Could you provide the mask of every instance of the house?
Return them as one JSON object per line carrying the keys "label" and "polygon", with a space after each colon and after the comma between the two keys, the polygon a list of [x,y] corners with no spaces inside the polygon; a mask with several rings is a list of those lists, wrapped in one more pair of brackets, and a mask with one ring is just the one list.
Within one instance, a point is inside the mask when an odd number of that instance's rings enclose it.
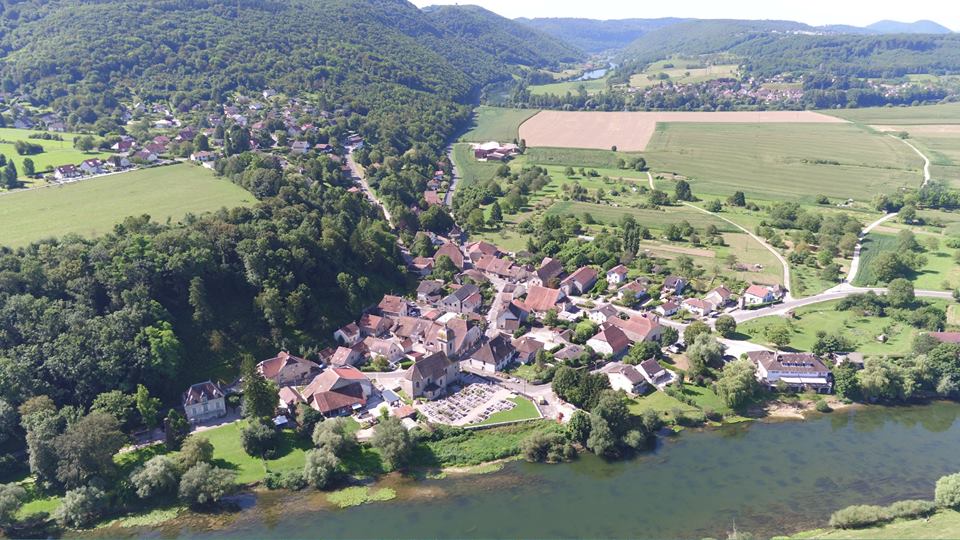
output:
{"label": "house", "polygon": [[674,373],[666,369],[655,359],[651,358],[642,362],[638,366],[638,370],[643,377],[652,385],[660,389],[673,382],[676,377]]}
{"label": "house", "polygon": [[424,192],[424,199],[428,206],[433,206],[440,205],[441,202],[437,193],[435,190],[428,190]]}
{"label": "house", "polygon": [[512,280],[516,277],[513,263],[510,259],[500,258],[490,255],[484,255],[474,263],[475,268],[487,273],[503,279]]}
{"label": "house", "polygon": [[484,284],[490,281],[483,273],[476,269],[471,268],[455,276],[455,281],[460,284],[470,283],[471,282],[478,285]]}
{"label": "house", "polygon": [[544,287],[552,285],[552,280],[558,280],[563,273],[563,268],[562,264],[559,260],[548,257],[543,259],[540,266],[535,270],[531,279],[531,284]]}
{"label": "house", "polygon": [[560,288],[566,295],[580,295],[589,291],[596,282],[598,278],[598,274],[596,270],[590,267],[581,267],[565,279],[561,281]]}
{"label": "house", "polygon": [[777,296],[775,288],[764,285],[751,284],[744,292],[741,296],[741,300],[744,305],[757,305],[775,302],[779,299]]}
{"label": "house", "polygon": [[408,306],[405,299],[401,297],[392,295],[385,295],[377,306],[382,315],[386,317],[393,317],[408,316]]}
{"label": "house", "polygon": [[486,256],[491,257],[498,257],[501,253],[498,247],[485,241],[478,241],[467,244],[466,248],[467,254],[470,258],[474,262]]}
{"label": "house", "polygon": [[106,163],[107,166],[112,168],[119,169],[124,169],[130,167],[131,163],[127,157],[118,155],[114,155],[107,158]]}
{"label": "house", "polygon": [[400,380],[400,388],[412,399],[423,397],[431,399],[445,395],[449,387],[459,383],[459,364],[451,360],[442,352],[436,352],[417,361],[406,370]]}
{"label": "house", "polygon": [[290,150],[291,154],[304,154],[310,150],[310,143],[306,141],[295,141],[290,144]]}
{"label": "house", "polygon": [[464,257],[458,246],[450,242],[446,242],[440,246],[434,254],[435,265],[441,256],[447,256],[458,269],[462,271],[464,268]]}
{"label": "house", "polygon": [[424,280],[419,283],[416,292],[418,302],[433,304],[441,299],[443,294],[443,282],[435,280]]}
{"label": "house", "polygon": [[353,366],[360,362],[364,357],[365,346],[362,341],[350,347],[339,346],[329,360],[329,365],[337,367]]}
{"label": "house", "polygon": [[434,259],[431,257],[416,257],[412,260],[411,264],[413,268],[420,277],[427,277],[433,271],[434,265]]}
{"label": "house", "polygon": [[279,387],[302,385],[313,379],[321,370],[321,366],[314,362],[292,355],[285,351],[281,351],[274,357],[257,363],[257,371],[266,379],[276,382]]}
{"label": "house", "polygon": [[849,364],[856,369],[863,369],[865,362],[863,353],[857,352],[834,352],[832,355],[836,366],[840,366],[845,363]]}
{"label": "house", "polygon": [[26,117],[21,117],[16,119],[14,123],[14,127],[18,129],[31,129],[35,126],[34,122],[30,119]]}
{"label": "house", "polygon": [[348,347],[356,344],[361,341],[362,336],[360,328],[356,323],[352,322],[334,332],[334,337],[337,342]]}
{"label": "house", "polygon": [[290,386],[283,386],[278,392],[280,404],[280,408],[285,410],[289,414],[296,414],[298,405],[306,401],[296,387]]}
{"label": "house", "polygon": [[102,160],[95,158],[89,159],[83,161],[78,168],[84,174],[90,175],[97,174],[102,174],[105,164]]}
{"label": "house", "polygon": [[784,384],[792,390],[800,391],[808,389],[812,389],[820,393],[829,393],[832,388],[832,376],[829,370],[816,355],[809,353],[784,353],[772,351],[749,351],[746,356],[756,365],[756,377],[764,384],[774,388]]}
{"label": "house", "polygon": [[504,305],[497,315],[496,325],[497,329],[506,332],[512,333],[519,329],[521,325],[527,321],[529,317],[529,312],[522,302],[516,300],[512,300]]}
{"label": "house", "polygon": [[710,302],[695,298],[689,298],[681,301],[681,306],[688,311],[702,317],[707,315],[715,309],[715,306]]}
{"label": "house", "polygon": [[355,368],[347,366],[330,368],[315,377],[300,393],[311,407],[326,415],[333,415],[348,414],[356,405],[363,406],[374,391],[372,383],[364,374]]}
{"label": "house", "polygon": [[131,159],[148,163],[151,163],[158,160],[157,154],[146,150],[141,150],[134,153],[131,157]]}
{"label": "house", "polygon": [[612,285],[617,285],[623,282],[627,279],[628,269],[625,265],[620,264],[611,269],[606,272],[606,278],[608,283]]}
{"label": "house", "polygon": [[441,300],[438,306],[439,308],[449,312],[460,313],[472,313],[477,311],[482,305],[482,296],[478,287],[473,284],[467,284],[462,286]]}
{"label": "house", "polygon": [[647,382],[641,374],[634,366],[618,362],[612,362],[605,365],[600,371],[607,376],[610,386],[613,390],[622,390],[627,393],[633,395],[641,394],[646,390]]}
{"label": "house", "polygon": [[585,344],[599,354],[610,357],[618,358],[627,352],[630,346],[630,341],[624,331],[615,325],[610,323],[604,323],[599,332],[587,341]]}
{"label": "house", "polygon": [[209,381],[194,384],[183,394],[182,401],[186,418],[191,424],[195,424],[226,415],[225,393],[218,384]]}
{"label": "house", "polygon": [[388,332],[392,324],[388,319],[376,315],[368,314],[364,314],[359,321],[358,325],[363,336],[381,336]]}
{"label": "house", "polygon": [[56,179],[61,180],[80,177],[81,173],[75,165],[71,164],[59,166],[55,168],[54,175]]}
{"label": "house", "polygon": [[688,282],[683,277],[672,275],[664,278],[663,288],[663,292],[669,292],[673,294],[681,294],[688,284]]}
{"label": "house", "polygon": [[672,301],[668,301],[656,307],[655,311],[661,316],[665,317],[669,317],[675,315],[679,310],[680,306],[676,303]]}
{"label": "house", "polygon": [[340,416],[347,416],[365,407],[368,399],[364,395],[362,386],[356,382],[334,390],[316,392],[309,397],[309,405],[325,417],[330,418]]}
{"label": "house", "polygon": [[608,320],[608,323],[617,326],[624,332],[631,342],[654,341],[659,340],[662,329],[657,316],[652,314],[646,314],[642,315],[633,315],[628,319],[613,318]]}
{"label": "house", "polygon": [[926,335],[928,335],[936,340],[941,343],[956,344],[960,344],[960,332],[930,332]]}
{"label": "house", "polygon": [[516,358],[517,362],[524,364],[528,364],[534,361],[538,352],[544,349],[545,345],[541,342],[529,336],[524,336],[520,338],[512,341],[513,345],[517,353]]}
{"label": "house", "polygon": [[622,301],[632,303],[639,302],[649,297],[648,290],[648,284],[640,280],[635,280],[621,287],[617,292],[618,299]]}
{"label": "house", "polygon": [[482,333],[478,325],[464,319],[454,318],[442,324],[437,324],[432,327],[425,338],[425,349],[430,352],[442,352],[449,358],[458,359],[465,355],[482,338]]}
{"label": "house", "polygon": [[619,317],[619,312],[612,304],[605,304],[596,308],[595,308],[589,312],[588,317],[590,320],[599,325],[603,324],[609,319]]}
{"label": "house", "polygon": [[156,143],[150,143],[144,146],[144,151],[154,154],[158,156],[162,154],[166,153],[167,149],[164,145]]}
{"label": "house", "polygon": [[513,361],[516,355],[516,351],[508,337],[503,334],[499,334],[492,339],[486,341],[466,359],[466,363],[470,367],[483,372],[489,372],[491,373],[504,370],[509,363]]}
{"label": "house", "polygon": [[722,308],[726,306],[730,300],[732,295],[732,292],[724,286],[720,286],[711,290],[704,296],[704,300],[708,301],[718,308]]}
{"label": "house", "polygon": [[542,314],[552,309],[561,309],[566,297],[565,293],[559,289],[555,289],[533,285],[528,289],[524,304],[527,309],[538,314]]}
{"label": "house", "polygon": [[216,160],[216,153],[209,151],[199,151],[191,154],[190,156],[190,160],[196,162],[202,163],[211,162]]}
{"label": "house", "polygon": [[367,355],[371,360],[378,357],[383,357],[392,365],[396,364],[404,357],[405,351],[397,342],[393,340],[374,337],[366,337],[362,342],[366,350]]}
{"label": "house", "polygon": [[562,349],[553,354],[556,361],[571,361],[579,359],[586,351],[582,346],[574,344],[569,344]]}

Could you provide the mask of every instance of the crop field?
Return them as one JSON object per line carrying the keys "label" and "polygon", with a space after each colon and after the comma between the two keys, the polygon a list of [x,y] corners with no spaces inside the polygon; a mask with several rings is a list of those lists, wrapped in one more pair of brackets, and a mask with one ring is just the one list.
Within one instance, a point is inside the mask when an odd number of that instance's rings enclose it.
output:
{"label": "crop field", "polygon": [[715,225],[720,231],[731,232],[735,230],[731,225],[717,218],[686,207],[671,207],[660,210],[642,208],[616,207],[606,204],[577,201],[557,201],[547,210],[547,214],[573,215],[581,217],[586,213],[590,214],[597,223],[608,225],[616,225],[627,215],[634,217],[640,225],[656,230],[663,230],[668,224],[678,224],[686,220],[695,228],[701,230],[708,225]]}
{"label": "crop field", "polygon": [[476,109],[472,128],[461,137],[461,141],[472,142],[486,142],[492,140],[503,142],[511,142],[518,137],[518,126],[539,111],[535,109],[516,109],[485,106],[481,106]]}
{"label": "crop field", "polygon": [[821,193],[835,199],[871,200],[876,193],[891,193],[904,186],[918,186],[922,181],[922,161],[911,149],[894,138],[851,124],[671,124],[660,124],[645,154],[649,166],[654,170],[675,172],[689,177],[694,193],[726,196],[738,190],[744,191],[748,198],[783,200],[812,203],[815,195]]}
{"label": "crop field", "polygon": [[252,194],[225,179],[219,178],[205,168],[183,164],[135,171],[96,178],[65,185],[12,193],[0,197],[0,245],[15,247],[22,246],[45,238],[70,234],[92,237],[107,232],[127,216],[149,214],[155,222],[163,222],[169,218],[176,221],[188,213],[200,213],[226,207],[248,206],[257,202]]}
{"label": "crop field", "polygon": [[600,79],[582,80],[574,80],[538,85],[534,85],[527,87],[532,95],[542,95],[553,94],[562,96],[567,93],[578,94],[582,86],[589,96],[607,89],[607,82],[606,78],[598,78]]}
{"label": "crop field", "polygon": [[953,187],[960,187],[960,124],[921,124],[919,125],[875,125],[870,127],[886,132],[906,132],[910,135],[908,141],[918,147],[931,161],[931,175],[934,179],[945,180]]}
{"label": "crop field", "polygon": [[[668,81],[679,84],[690,84],[704,82],[717,79],[736,77],[739,68],[738,64],[726,64],[708,65],[701,67],[686,67],[690,66],[699,66],[703,64],[694,59],[675,58],[654,63],[642,72],[630,76],[630,86],[636,88],[644,88]],[[665,67],[672,63],[673,67]],[[662,78],[665,74],[666,78]]]}
{"label": "crop field", "polygon": [[885,234],[872,232],[865,237],[862,243],[860,263],[858,273],[852,284],[859,286],[869,286],[877,284],[878,281],[872,270],[872,263],[879,254],[885,251],[896,251],[898,248],[898,242],[896,236],[889,234]]}
{"label": "crop field", "polygon": [[[615,152],[607,149],[555,148],[545,147],[528,148],[525,154],[519,157],[514,161],[518,164],[530,163],[540,165],[555,165],[603,169],[616,169],[618,165],[618,160],[622,159],[628,162],[632,159],[643,156],[642,154],[626,152]],[[633,173],[637,176],[646,174],[637,171],[621,170],[620,173],[626,174]]]}
{"label": "crop field", "polygon": [[621,151],[645,151],[660,123],[677,123],[768,124],[845,123],[842,119],[807,111],[705,112],[583,112],[541,111],[521,124],[519,129],[520,137],[526,140],[528,146],[570,148],[610,149],[615,146]]}
{"label": "crop field", "polygon": [[[960,266],[954,258],[953,254],[955,250],[948,247],[941,241],[938,249],[922,253],[927,258],[927,263],[911,280],[917,289],[938,290],[950,290],[960,287]],[[882,252],[898,250],[898,241],[896,235],[883,232],[872,232],[864,240],[861,256],[860,270],[853,284],[861,286],[869,286],[877,284],[878,280],[873,273],[871,266],[872,261]],[[922,232],[917,235],[917,239],[922,245],[925,238],[932,235]],[[890,228],[891,233],[897,229]]]}
{"label": "crop field", "polygon": [[[73,148],[73,138],[79,134],[71,133],[57,133],[64,141],[57,141],[38,139],[30,139],[29,135],[36,133],[46,133],[42,131],[10,128],[0,128],[0,153],[6,156],[8,160],[12,159],[16,165],[18,172],[23,175],[23,159],[28,157],[34,161],[36,173],[52,170],[56,166],[68,164],[78,164],[84,160],[99,157],[106,157],[111,154],[100,152],[93,152],[85,153]],[[14,145],[15,141],[24,141],[40,145],[45,149],[42,153],[26,156],[17,155]]]}
{"label": "crop field", "polygon": [[858,123],[874,125],[885,125],[889,124],[904,125],[935,124],[960,124],[960,102],[943,104],[908,107],[884,107],[853,109],[831,110],[821,112]]}

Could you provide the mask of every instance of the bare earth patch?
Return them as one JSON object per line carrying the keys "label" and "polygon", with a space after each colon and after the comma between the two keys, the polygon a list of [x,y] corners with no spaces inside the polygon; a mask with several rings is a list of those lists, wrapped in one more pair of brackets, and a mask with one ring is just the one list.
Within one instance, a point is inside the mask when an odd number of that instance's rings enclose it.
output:
{"label": "bare earth patch", "polygon": [[654,133],[658,122],[715,123],[846,123],[845,120],[810,111],[750,111],[728,112],[589,112],[541,111],[524,122],[519,129],[520,138],[525,140],[528,146],[541,147],[608,149],[615,145],[619,151],[644,151]]}
{"label": "bare earth patch", "polygon": [[644,243],[640,247],[656,251],[662,251],[701,257],[710,258],[715,258],[717,254],[713,250],[689,247],[678,246],[663,244],[650,244]]}

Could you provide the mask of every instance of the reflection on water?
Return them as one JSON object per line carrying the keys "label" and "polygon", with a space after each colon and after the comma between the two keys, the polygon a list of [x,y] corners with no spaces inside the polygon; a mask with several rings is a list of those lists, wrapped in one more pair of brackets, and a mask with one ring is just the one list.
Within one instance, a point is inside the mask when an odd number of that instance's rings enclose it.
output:
{"label": "reflection on water", "polygon": [[260,493],[255,507],[227,515],[186,517],[157,531],[109,531],[108,535],[140,534],[151,537],[366,538],[491,538],[544,537],[677,538],[721,537],[734,528],[766,536],[825,525],[831,511],[850,504],[885,503],[904,498],[933,498],[933,484],[939,476],[959,470],[955,449],[960,445],[959,406],[951,403],[937,403],[922,407],[874,408],[838,412],[803,422],[736,425],[717,430],[690,432],[660,442],[655,450],[630,462],[608,463],[588,455],[569,465],[549,466],[516,462],[493,474],[418,481],[391,476],[385,482],[398,491],[398,500],[347,509],[331,509],[321,493]]}

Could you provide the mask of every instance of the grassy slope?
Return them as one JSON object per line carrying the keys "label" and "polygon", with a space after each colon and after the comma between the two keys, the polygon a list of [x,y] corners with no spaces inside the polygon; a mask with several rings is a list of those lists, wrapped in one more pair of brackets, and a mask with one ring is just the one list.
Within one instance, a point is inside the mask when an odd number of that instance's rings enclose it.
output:
{"label": "grassy slope", "polygon": [[645,153],[649,165],[655,170],[676,172],[692,178],[691,184],[696,194],[727,195],[741,189],[750,198],[812,202],[816,194],[821,193],[834,198],[869,200],[877,193],[894,191],[902,186],[918,186],[922,179],[920,158],[906,146],[892,138],[852,124],[691,124],[660,124]]}
{"label": "grassy slope", "polygon": [[521,123],[539,111],[535,109],[517,109],[481,106],[476,109],[472,128],[462,136],[461,140],[469,142],[483,142],[494,140],[501,142],[511,142],[518,137],[518,128]]}
{"label": "grassy slope", "polygon": [[825,529],[801,533],[791,538],[797,539],[901,539],[905,540],[914,539],[927,539],[931,540],[960,538],[960,512],[952,510],[941,510],[928,519],[924,518],[909,520],[900,520],[892,523],[869,528],[844,530]]}
{"label": "grassy slope", "polygon": [[870,124],[892,125],[903,124],[907,125],[960,123],[960,103],[945,104],[911,107],[885,107],[833,110],[827,110],[821,112],[859,123]]}
{"label": "grassy slope", "polygon": [[516,406],[509,410],[497,412],[493,414],[484,421],[476,423],[475,425],[488,425],[506,422],[515,422],[532,419],[539,418],[540,416],[535,405],[529,399],[522,397],[509,398]]}
{"label": "grassy slope", "polygon": [[155,221],[178,220],[188,213],[199,213],[222,208],[255,204],[255,198],[245,190],[225,179],[215,177],[212,172],[204,168],[183,164],[124,173],[88,180],[68,185],[14,193],[0,197],[0,244],[8,246],[20,246],[52,236],[61,236],[71,233],[86,236],[94,236],[105,233],[127,216],[149,214]]}
{"label": "grassy slope", "polygon": [[[28,138],[30,134],[43,132],[36,130],[29,130],[10,128],[0,128],[0,140],[9,141],[0,143],[0,153],[13,160],[19,173],[23,174],[22,160],[29,156],[34,162],[37,173],[65,164],[78,164],[85,159],[108,156],[108,153],[96,152],[85,153],[75,149],[73,145],[73,139],[80,135],[75,133],[58,133],[64,141],[54,141]],[[44,147],[44,153],[28,156],[21,156],[16,153],[13,142],[21,140],[40,145]]]}

